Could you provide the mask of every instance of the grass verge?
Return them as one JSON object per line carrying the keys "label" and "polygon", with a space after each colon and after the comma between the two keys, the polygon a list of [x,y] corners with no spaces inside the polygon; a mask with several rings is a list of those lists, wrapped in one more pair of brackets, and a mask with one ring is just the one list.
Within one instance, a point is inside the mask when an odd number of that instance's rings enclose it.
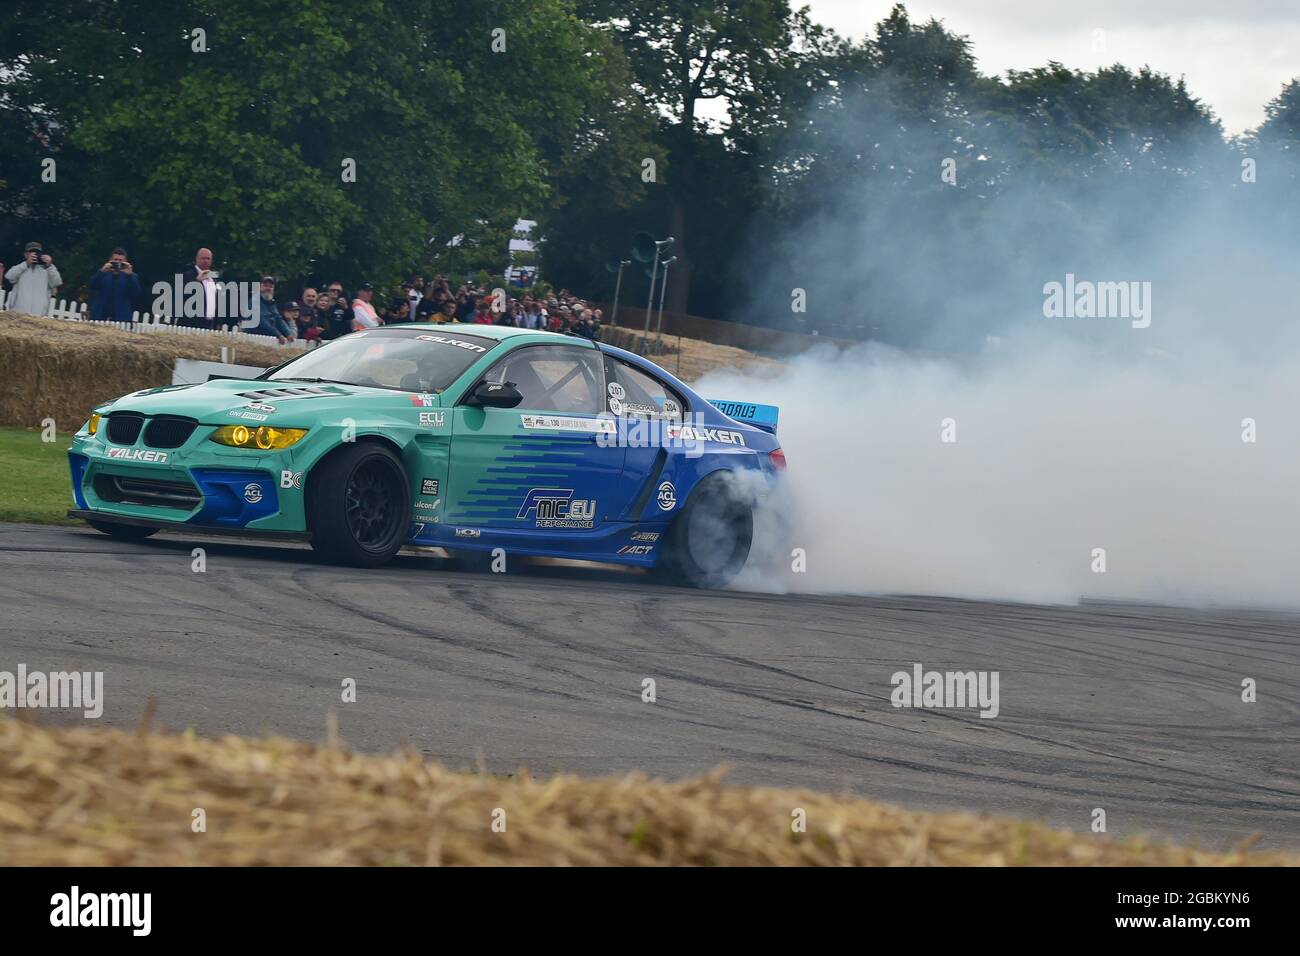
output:
{"label": "grass verge", "polygon": [[0,427],[0,462],[4,463],[5,479],[0,485],[0,521],[58,524],[78,524],[65,516],[72,503],[67,454],[71,436],[60,431],[58,441],[43,442],[41,429]]}

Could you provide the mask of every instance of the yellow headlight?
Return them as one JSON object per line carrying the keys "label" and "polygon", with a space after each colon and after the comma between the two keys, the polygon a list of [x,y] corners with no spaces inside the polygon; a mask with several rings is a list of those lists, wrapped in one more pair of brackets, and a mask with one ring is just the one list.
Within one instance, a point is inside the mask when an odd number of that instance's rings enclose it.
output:
{"label": "yellow headlight", "polygon": [[225,445],[242,448],[254,448],[258,450],[280,450],[291,446],[303,438],[307,433],[307,429],[279,428],[263,425],[252,431],[245,425],[221,426],[210,436],[212,441]]}
{"label": "yellow headlight", "polygon": [[96,434],[102,416],[97,413],[92,413],[87,425],[88,433],[92,435]]}

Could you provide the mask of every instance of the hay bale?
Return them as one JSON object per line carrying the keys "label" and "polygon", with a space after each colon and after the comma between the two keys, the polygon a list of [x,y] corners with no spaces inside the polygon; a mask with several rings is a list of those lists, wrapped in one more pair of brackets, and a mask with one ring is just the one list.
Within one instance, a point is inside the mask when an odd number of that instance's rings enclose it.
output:
{"label": "hay bale", "polygon": [[[1134,839],[1125,841],[1055,830],[1037,824],[972,815],[915,813],[861,799],[798,791],[724,785],[720,773],[673,784],[636,775],[598,780],[562,775],[544,779],[457,773],[409,754],[369,756],[282,739],[202,738],[86,728],[51,729],[0,717],[0,864],[88,866],[152,865],[1071,865],[1300,865],[1297,855],[1267,852],[1214,853]],[[806,811],[807,832],[792,833],[792,810]],[[196,807],[206,814],[206,833],[191,829]],[[504,811],[505,832],[491,828],[497,810]]]}
{"label": "hay bale", "polygon": [[656,348],[656,336],[653,331],[647,336],[642,330],[626,328],[606,328],[601,331],[601,341],[645,356],[687,383],[694,382],[710,371],[721,368],[741,371],[780,372],[783,363],[734,347],[686,338],[680,339],[680,348],[676,336],[664,336],[660,345]]}
{"label": "hay bale", "polygon": [[292,354],[282,349],[213,336],[166,333],[130,332],[108,326],[63,321],[6,311],[0,313],[0,381],[5,382],[0,394],[0,425],[38,427],[44,418],[53,418],[60,429],[76,430],[85,422],[94,405],[143,388],[171,383],[174,363],[179,358],[219,361],[222,345],[234,349],[236,362],[267,367],[284,361]]}

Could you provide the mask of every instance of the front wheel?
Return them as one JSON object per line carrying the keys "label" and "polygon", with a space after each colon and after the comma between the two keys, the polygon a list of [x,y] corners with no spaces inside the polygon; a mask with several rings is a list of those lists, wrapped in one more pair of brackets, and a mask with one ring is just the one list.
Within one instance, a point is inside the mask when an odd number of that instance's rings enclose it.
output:
{"label": "front wheel", "polygon": [[410,497],[409,482],[399,457],[386,447],[371,442],[343,445],[313,470],[309,484],[307,514],[313,548],[328,562],[361,567],[374,567],[390,561],[405,541],[410,522]]}
{"label": "front wheel", "polygon": [[753,511],[749,498],[737,485],[730,473],[723,472],[702,481],[669,528],[655,572],[668,583],[701,588],[715,588],[725,586],[742,570],[749,556],[753,534]]}

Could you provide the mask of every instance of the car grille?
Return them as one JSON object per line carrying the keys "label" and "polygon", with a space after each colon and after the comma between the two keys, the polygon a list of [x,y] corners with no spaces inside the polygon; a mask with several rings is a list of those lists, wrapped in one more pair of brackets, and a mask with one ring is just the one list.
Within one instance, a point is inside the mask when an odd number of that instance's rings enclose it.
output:
{"label": "car grille", "polygon": [[122,503],[191,510],[201,502],[201,493],[190,481],[149,479],[106,474],[98,474],[93,481],[96,495],[104,501]]}
{"label": "car grille", "polygon": [[144,442],[148,447],[169,449],[182,447],[189,438],[197,426],[197,421],[192,419],[167,416],[160,416],[150,420],[144,431]]}
{"label": "car grille", "polygon": [[110,442],[122,445],[133,445],[138,439],[144,419],[141,414],[129,413],[112,413],[108,416],[107,435]]}

